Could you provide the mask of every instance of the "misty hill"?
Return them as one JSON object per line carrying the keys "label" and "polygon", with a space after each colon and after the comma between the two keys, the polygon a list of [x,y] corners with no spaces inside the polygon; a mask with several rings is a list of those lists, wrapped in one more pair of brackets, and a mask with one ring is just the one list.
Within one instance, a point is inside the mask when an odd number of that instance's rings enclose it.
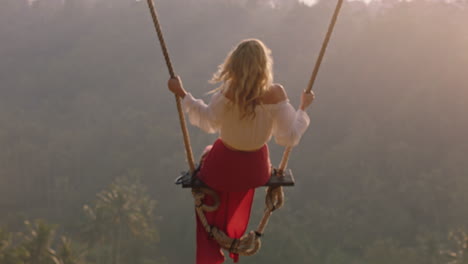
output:
{"label": "misty hill", "polygon": [[[287,190],[287,206],[272,218],[261,255],[244,260],[248,263],[269,263],[273,260],[300,263],[420,263],[444,263],[439,251],[451,245],[447,238],[448,231],[467,226],[468,170],[466,165],[468,124],[466,113],[468,102],[468,82],[465,77],[468,67],[467,2],[418,1],[406,2],[388,0],[369,5],[359,2],[345,2],[315,87],[317,99],[309,112],[312,122],[301,143],[294,151],[289,165],[295,173],[298,186]],[[72,233],[82,213],[81,208],[116,177],[124,175],[140,177],[158,203],[161,248],[170,263],[182,263],[193,259],[193,211],[190,193],[173,186],[173,178],[187,167],[173,97],[166,89],[168,76],[145,1],[101,0],[90,5],[81,0],[39,0],[29,5],[27,1],[3,0],[0,11],[0,223],[12,229],[18,228],[19,220],[40,217],[59,223]],[[274,9],[261,1],[162,0],[156,1],[166,39],[177,73],[182,76],[185,85],[195,96],[208,99],[206,92],[214,88],[207,81],[230,49],[242,39],[250,37],[260,38],[272,49],[275,62],[275,81],[285,85],[292,103],[297,106],[301,90],[305,88],[335,5],[335,1],[320,1],[312,7],[296,2],[279,2]],[[197,155],[215,138],[191,127],[192,144]],[[283,150],[271,144],[272,158],[277,164]],[[263,192],[258,191],[260,209]]]}

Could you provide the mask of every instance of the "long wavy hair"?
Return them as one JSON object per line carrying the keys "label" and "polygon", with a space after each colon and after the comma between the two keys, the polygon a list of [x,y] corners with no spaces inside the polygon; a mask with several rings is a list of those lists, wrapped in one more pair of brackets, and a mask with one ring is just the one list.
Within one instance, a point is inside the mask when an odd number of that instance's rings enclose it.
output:
{"label": "long wavy hair", "polygon": [[239,43],[228,55],[223,63],[219,65],[218,70],[213,76],[211,83],[225,83],[218,90],[231,95],[231,101],[239,110],[241,119],[248,118],[255,118],[255,107],[261,104],[260,98],[264,95],[271,85],[273,80],[272,68],[273,62],[270,49],[266,47],[264,43],[257,39],[246,39]]}

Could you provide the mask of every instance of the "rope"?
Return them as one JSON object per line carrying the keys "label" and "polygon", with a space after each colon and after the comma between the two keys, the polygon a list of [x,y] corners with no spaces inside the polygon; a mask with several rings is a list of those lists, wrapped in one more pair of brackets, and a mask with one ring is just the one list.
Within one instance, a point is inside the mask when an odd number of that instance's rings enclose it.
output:
{"label": "rope", "polygon": [[[189,165],[190,171],[192,175],[195,170],[195,164],[188,131],[181,103],[181,99],[177,95],[175,96],[177,108],[179,116],[180,125],[182,130],[184,142],[185,149],[187,158],[187,161]],[[176,76],[174,72],[172,64],[169,55],[167,47],[164,40],[161,28],[153,1],[154,0],[147,0],[156,31],[161,47],[165,60],[171,78],[175,78]]]}
{"label": "rope", "polygon": [[[315,64],[313,72],[310,79],[307,87],[306,92],[310,93],[312,89],[319,71],[324,55],[328,46],[329,41],[333,32],[337,19],[343,3],[343,0],[338,0],[335,10],[328,28],[328,30],[320,51],[319,55]],[[282,175],[287,165],[291,151],[292,151],[292,147],[287,147],[284,152],[279,168],[279,174]]]}
{"label": "rope", "polygon": [[[268,187],[265,202],[265,209],[261,220],[255,231],[251,231],[243,236],[239,239],[235,239],[228,236],[221,230],[216,227],[209,224],[204,213],[205,212],[210,212],[216,210],[219,205],[219,197],[214,190],[203,188],[192,189],[192,193],[194,198],[196,213],[203,227],[208,234],[217,241],[221,248],[243,256],[250,256],[256,254],[261,247],[261,241],[260,239],[264,232],[273,211],[282,207],[284,203],[284,195],[282,187]],[[203,204],[203,200],[207,194],[213,197],[215,201],[214,205],[210,206]]]}

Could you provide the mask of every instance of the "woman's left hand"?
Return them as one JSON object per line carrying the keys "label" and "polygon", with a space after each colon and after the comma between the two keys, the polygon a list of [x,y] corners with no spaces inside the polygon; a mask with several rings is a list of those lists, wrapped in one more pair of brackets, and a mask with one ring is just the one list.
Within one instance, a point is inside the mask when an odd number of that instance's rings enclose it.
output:
{"label": "woman's left hand", "polygon": [[169,90],[179,97],[184,98],[187,93],[183,87],[182,81],[181,80],[179,76],[177,76],[174,78],[169,79],[168,84],[168,86]]}

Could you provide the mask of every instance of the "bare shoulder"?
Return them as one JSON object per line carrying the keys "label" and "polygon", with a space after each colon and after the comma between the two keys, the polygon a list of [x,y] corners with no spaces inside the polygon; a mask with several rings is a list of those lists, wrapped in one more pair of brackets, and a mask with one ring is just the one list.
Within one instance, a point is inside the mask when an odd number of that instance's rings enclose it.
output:
{"label": "bare shoulder", "polygon": [[281,84],[272,84],[269,90],[265,95],[263,99],[263,103],[268,104],[276,104],[280,102],[284,101],[288,99],[287,94],[284,88]]}

